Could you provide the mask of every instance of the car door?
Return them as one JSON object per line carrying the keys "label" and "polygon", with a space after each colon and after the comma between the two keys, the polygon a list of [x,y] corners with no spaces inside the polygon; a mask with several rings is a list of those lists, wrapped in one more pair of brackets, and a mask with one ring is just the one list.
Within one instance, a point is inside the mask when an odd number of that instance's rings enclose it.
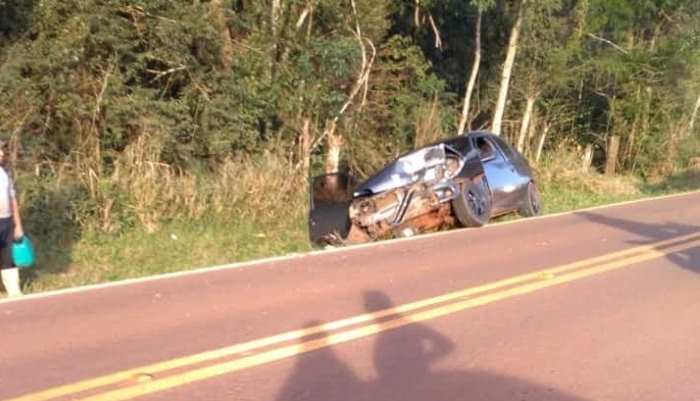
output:
{"label": "car door", "polygon": [[492,214],[496,215],[513,210],[516,206],[519,199],[517,191],[521,186],[521,177],[513,165],[505,156],[503,152],[493,139],[487,135],[478,135],[474,137],[474,144],[476,148],[480,150],[485,173],[487,179],[493,195],[492,204]]}
{"label": "car door", "polygon": [[312,178],[310,188],[308,225],[310,242],[315,243],[321,243],[327,235],[332,234],[336,235],[340,238],[345,238],[349,232],[350,224],[348,210],[352,197],[352,191],[356,184],[356,180],[350,175],[339,173],[316,176]]}
{"label": "car door", "polygon": [[515,149],[501,138],[496,136],[492,136],[491,139],[501,148],[502,152],[506,159],[515,168],[514,172],[516,176],[513,182],[518,184],[515,192],[516,196],[514,202],[518,203],[514,207],[519,207],[522,200],[526,198],[528,189],[528,185],[533,179],[533,172],[526,159]]}

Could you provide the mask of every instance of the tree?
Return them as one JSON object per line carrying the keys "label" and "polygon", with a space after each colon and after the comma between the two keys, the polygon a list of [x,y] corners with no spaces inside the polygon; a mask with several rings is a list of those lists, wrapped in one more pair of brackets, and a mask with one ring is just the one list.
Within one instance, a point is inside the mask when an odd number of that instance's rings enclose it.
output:
{"label": "tree", "polygon": [[520,32],[522,28],[525,13],[527,5],[527,0],[520,0],[515,21],[512,28],[506,54],[506,58],[503,68],[498,99],[497,100],[493,117],[492,126],[491,131],[497,135],[501,134],[502,121],[505,109],[510,83],[512,71],[517,51]]}
{"label": "tree", "polygon": [[[542,0],[529,6],[525,16],[526,27],[521,36],[519,61],[514,68],[514,81],[512,85],[524,100],[525,105],[515,147],[523,153],[532,131],[531,126],[537,124],[533,117],[539,99],[550,96],[559,97],[577,80],[570,68],[574,57],[580,54],[580,40],[574,28],[580,21],[580,6],[565,8],[564,2],[557,0]],[[563,119],[562,115],[549,117]]]}
{"label": "tree", "polygon": [[[474,60],[464,96],[462,111],[458,127],[458,135],[463,135],[466,131],[467,123],[471,106],[471,101],[479,71],[481,65],[482,51],[481,41],[482,21],[484,11],[494,6],[496,1],[490,0],[483,0],[481,1],[476,1],[475,5],[477,9],[477,19],[475,31]],[[470,124],[468,129],[471,129]]]}

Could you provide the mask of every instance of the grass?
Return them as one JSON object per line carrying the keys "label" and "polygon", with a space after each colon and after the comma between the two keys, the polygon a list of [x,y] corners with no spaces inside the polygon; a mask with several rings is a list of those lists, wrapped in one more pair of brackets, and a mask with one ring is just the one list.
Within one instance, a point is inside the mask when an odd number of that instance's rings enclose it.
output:
{"label": "grass", "polygon": [[[26,293],[38,292],[185,270],[307,251],[311,249],[307,239],[305,213],[300,203],[282,205],[264,215],[232,213],[228,216],[220,214],[212,216],[202,215],[192,218],[174,219],[159,225],[158,229],[134,228],[123,230],[116,234],[109,234],[96,229],[59,236],[55,235],[37,244],[38,267],[23,272],[24,288]],[[638,178],[627,176],[607,177],[596,173],[583,174],[550,164],[544,164],[538,173],[545,213],[553,213],[677,192],[700,189],[700,171],[686,171],[655,182],[645,182]]]}
{"label": "grass", "polygon": [[559,153],[557,157],[544,160],[536,172],[544,206],[543,213],[556,213],[640,198],[645,195],[641,191],[642,180],[633,176],[607,176],[594,172],[583,172],[572,167],[580,164],[579,159],[573,153]]}
{"label": "grass", "polygon": [[246,221],[228,221],[204,218],[196,221],[182,222],[173,222],[163,225],[157,232],[149,233],[144,230],[131,230],[119,235],[113,235],[97,232],[88,233],[69,249],[50,249],[48,253],[57,254],[69,252],[70,258],[60,258],[64,261],[71,260],[67,264],[50,262],[51,255],[45,253],[38,264],[39,268],[28,275],[25,285],[26,292],[38,292],[55,289],[120,280],[130,278],[194,269],[201,267],[306,251],[310,250],[302,218],[297,218],[282,225],[272,224],[262,226]]}
{"label": "grass", "polygon": [[[647,196],[653,196],[653,193],[646,194],[634,187],[623,190],[615,190],[611,191],[599,190],[592,190],[589,188],[557,182],[545,182],[541,187],[541,192],[544,214],[556,213],[620,202],[637,199]],[[631,178],[627,178],[622,180],[624,182],[633,182],[637,180]],[[616,181],[620,181],[619,177]]]}
{"label": "grass", "polygon": [[664,178],[651,181],[646,181],[634,176],[621,176],[609,177],[599,174],[581,174],[574,180],[543,182],[542,194],[544,208],[543,212],[547,214],[568,211],[614,203],[696,190],[700,190],[700,170],[687,170]]}

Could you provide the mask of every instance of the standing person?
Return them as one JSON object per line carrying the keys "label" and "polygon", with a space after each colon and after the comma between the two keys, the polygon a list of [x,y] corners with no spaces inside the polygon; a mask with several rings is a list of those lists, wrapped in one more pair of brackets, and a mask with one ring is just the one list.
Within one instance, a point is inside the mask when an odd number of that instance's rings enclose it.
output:
{"label": "standing person", "polygon": [[23,235],[23,230],[14,185],[10,176],[5,168],[6,162],[6,143],[0,142],[0,272],[3,284],[9,297],[21,296],[19,269],[13,266],[11,251],[13,239],[20,239]]}

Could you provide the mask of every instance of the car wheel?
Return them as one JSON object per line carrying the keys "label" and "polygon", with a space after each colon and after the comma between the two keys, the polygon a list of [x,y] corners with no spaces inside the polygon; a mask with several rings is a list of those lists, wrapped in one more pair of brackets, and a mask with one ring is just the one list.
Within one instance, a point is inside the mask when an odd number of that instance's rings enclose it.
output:
{"label": "car wheel", "polygon": [[468,182],[463,185],[461,193],[453,202],[453,209],[459,223],[466,227],[479,227],[485,225],[490,219],[492,201],[489,189],[485,179],[482,179],[476,182]]}
{"label": "car wheel", "polygon": [[526,197],[523,201],[521,206],[517,212],[523,217],[531,217],[539,215],[541,211],[541,204],[539,190],[534,182],[529,182],[527,190]]}

